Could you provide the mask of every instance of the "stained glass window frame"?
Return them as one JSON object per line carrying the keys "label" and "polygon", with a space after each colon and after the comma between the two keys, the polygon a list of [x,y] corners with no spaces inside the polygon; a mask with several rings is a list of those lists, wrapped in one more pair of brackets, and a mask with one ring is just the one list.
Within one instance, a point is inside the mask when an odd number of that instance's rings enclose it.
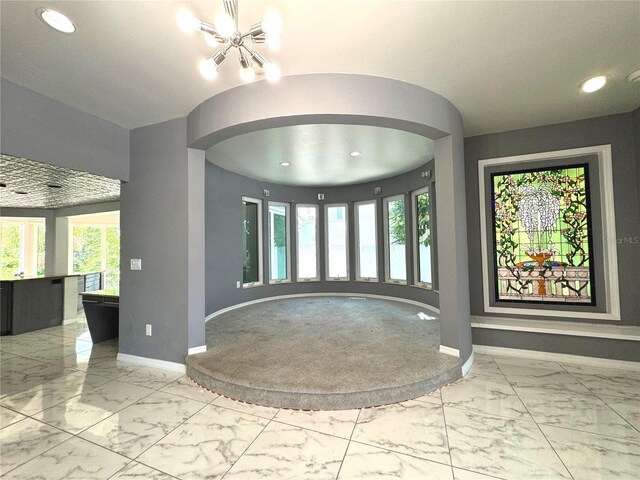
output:
{"label": "stained glass window frame", "polygon": [[[479,315],[509,315],[517,318],[523,315],[566,321],[621,321],[620,281],[618,266],[618,230],[616,226],[616,197],[614,193],[612,144],[601,144],[567,149],[541,151],[515,155],[483,158],[477,160],[478,215],[480,226],[479,249],[470,243],[470,281],[479,283],[482,290],[481,297],[483,303],[475,305]],[[595,252],[595,268],[597,287],[597,306],[529,303],[496,302],[494,298],[494,284],[491,222],[490,173],[494,172],[550,166],[559,167],[588,161],[590,168],[591,209]]]}
{"label": "stained glass window frame", "polygon": [[[490,233],[493,269],[493,297],[496,304],[524,304],[547,305],[588,306],[597,306],[597,297],[596,292],[598,287],[595,274],[593,227],[589,165],[588,162],[557,164],[556,165],[493,171],[489,175],[489,186],[491,203],[490,208]],[[505,177],[513,175],[535,174],[542,172],[561,172],[571,169],[583,169],[584,179],[585,213],[586,227],[586,243],[588,251],[589,265],[589,278],[588,282],[589,292],[589,301],[581,300],[576,302],[574,297],[567,294],[561,299],[559,295],[552,293],[549,297],[545,293],[544,298],[534,299],[535,294],[527,295],[531,298],[517,298],[516,294],[508,298],[501,298],[499,271],[499,261],[498,240],[496,224],[496,202],[495,181],[496,177]],[[534,292],[538,289],[546,292],[544,282],[546,283],[546,289],[551,290],[550,285],[569,281],[559,279],[558,283],[554,281],[534,280],[528,279],[528,283],[541,285],[530,289]],[[544,272],[553,271],[554,266],[550,266],[548,270],[544,266],[548,259],[543,263],[530,268]],[[531,258],[530,264],[534,264],[538,261]],[[574,267],[573,265],[564,265],[564,271],[567,266]],[[537,187],[539,191],[544,183]],[[533,240],[529,237],[529,241],[533,244]],[[560,219],[555,222],[557,227]],[[539,239],[542,234],[538,231]],[[567,287],[562,289],[567,292]],[[519,240],[524,236],[520,235]],[[551,236],[549,232],[547,238]],[[579,281],[577,285],[582,285]]]}

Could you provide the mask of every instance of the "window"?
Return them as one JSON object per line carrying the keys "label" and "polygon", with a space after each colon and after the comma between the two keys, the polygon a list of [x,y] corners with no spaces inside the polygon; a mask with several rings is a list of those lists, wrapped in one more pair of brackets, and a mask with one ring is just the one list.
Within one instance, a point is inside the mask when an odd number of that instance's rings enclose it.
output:
{"label": "window", "polygon": [[432,239],[431,216],[431,205],[430,190],[428,186],[412,193],[413,223],[414,267],[414,285],[430,289],[433,285],[432,260]]}
{"label": "window", "polygon": [[384,222],[385,244],[385,281],[402,284],[406,284],[406,244],[405,221],[405,200],[404,195],[399,195],[384,199]]}
{"label": "window", "polygon": [[45,218],[15,217],[4,217],[0,222],[0,250],[1,254],[0,267],[2,278],[10,279],[20,275],[28,276],[43,276],[45,272]]}
{"label": "window", "polygon": [[249,287],[262,284],[262,201],[246,197],[242,197],[243,209],[243,250],[244,254],[243,263],[243,287]]}
{"label": "window", "polygon": [[269,212],[269,279],[270,283],[278,283],[290,281],[290,261],[289,256],[290,234],[290,207],[288,203],[268,202]]}
{"label": "window", "polygon": [[376,205],[376,201],[355,202],[355,222],[356,256],[356,280],[361,281],[378,281],[377,264],[377,234]]}
{"label": "window", "polygon": [[593,287],[593,251],[589,183],[589,165],[585,163],[491,174],[493,207],[494,266],[498,301],[574,304],[594,304]]}
{"label": "window", "polygon": [[299,281],[308,281],[319,280],[318,255],[318,205],[301,205],[296,206],[297,255],[297,277]]}
{"label": "window", "polygon": [[348,253],[349,246],[348,237],[348,210],[346,204],[337,204],[335,205],[325,205],[325,220],[326,274],[327,280],[340,280],[344,281],[349,280]]}
{"label": "window", "polygon": [[93,219],[81,218],[76,221],[86,223],[75,223],[71,219],[70,226],[72,241],[71,269],[72,273],[80,273],[105,272],[105,289],[118,289],[120,281],[120,229],[118,225],[108,224],[92,224],[91,221],[101,221],[101,215],[95,215]]}

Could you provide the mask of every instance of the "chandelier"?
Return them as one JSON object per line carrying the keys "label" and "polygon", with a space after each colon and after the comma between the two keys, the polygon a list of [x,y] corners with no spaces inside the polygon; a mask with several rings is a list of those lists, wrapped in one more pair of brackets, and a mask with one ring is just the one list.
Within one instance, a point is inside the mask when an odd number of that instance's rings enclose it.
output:
{"label": "chandelier", "polygon": [[202,31],[207,44],[217,49],[210,58],[202,61],[199,66],[200,73],[208,80],[213,80],[217,75],[217,69],[227,57],[229,51],[233,48],[237,49],[239,58],[240,68],[239,73],[242,80],[246,82],[252,81],[256,74],[264,74],[266,79],[273,82],[280,78],[280,68],[275,64],[270,62],[260,53],[248,47],[249,41],[253,44],[265,44],[275,50],[280,44],[281,19],[274,13],[268,13],[261,22],[254,25],[245,34],[239,32],[238,25],[238,0],[223,0],[225,10],[216,16],[213,24],[198,19],[191,12],[184,10],[179,11],[176,18],[179,28],[185,33],[192,35],[198,31]]}

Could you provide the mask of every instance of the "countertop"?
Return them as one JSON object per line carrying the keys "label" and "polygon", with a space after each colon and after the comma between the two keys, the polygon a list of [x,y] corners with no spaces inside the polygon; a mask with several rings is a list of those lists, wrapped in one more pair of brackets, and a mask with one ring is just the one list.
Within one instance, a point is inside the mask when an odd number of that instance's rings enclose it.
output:
{"label": "countertop", "polygon": [[102,272],[90,272],[88,273],[81,273],[62,275],[37,276],[31,276],[17,277],[13,276],[9,277],[4,277],[0,278],[0,281],[6,282],[10,282],[32,280],[40,280],[57,279],[71,277],[76,277],[94,274]]}
{"label": "countertop", "polygon": [[104,289],[102,290],[98,290],[85,292],[81,292],[80,295],[108,297],[119,297],[119,290],[117,289]]}

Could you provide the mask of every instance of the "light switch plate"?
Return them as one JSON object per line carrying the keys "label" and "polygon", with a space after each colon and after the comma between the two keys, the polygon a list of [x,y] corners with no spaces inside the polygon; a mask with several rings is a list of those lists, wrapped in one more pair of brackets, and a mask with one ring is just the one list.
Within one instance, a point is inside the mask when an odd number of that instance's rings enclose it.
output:
{"label": "light switch plate", "polygon": [[141,270],[141,259],[131,259],[130,262],[130,269],[133,270]]}
{"label": "light switch plate", "polygon": [[152,325],[150,324],[146,324],[146,327],[145,332],[147,336],[152,336]]}

